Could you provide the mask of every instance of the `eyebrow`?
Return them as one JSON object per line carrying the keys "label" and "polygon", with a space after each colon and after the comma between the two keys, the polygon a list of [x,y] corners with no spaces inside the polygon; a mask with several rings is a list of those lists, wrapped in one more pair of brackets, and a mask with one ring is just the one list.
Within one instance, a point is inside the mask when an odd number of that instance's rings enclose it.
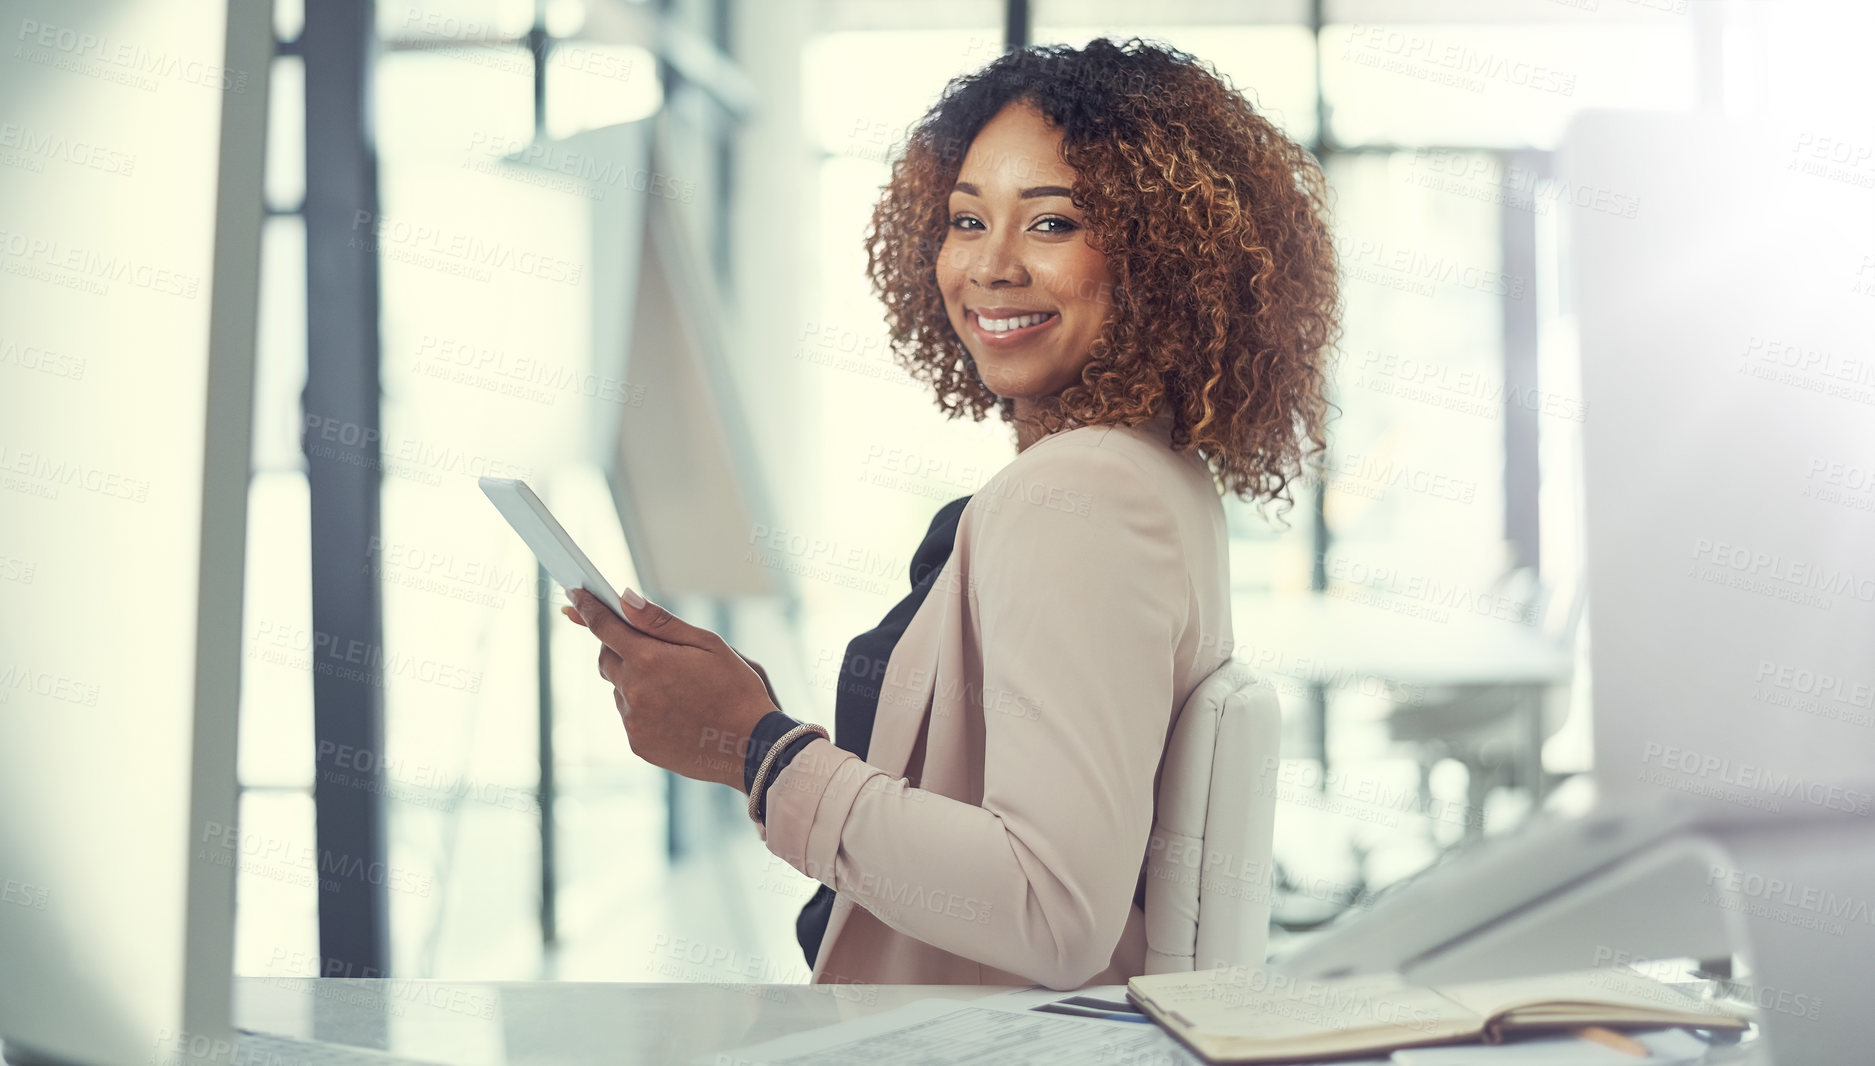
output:
{"label": "eyebrow", "polygon": [[[1024,199],[1051,197],[1071,198],[1071,189],[1059,186],[1039,186],[1022,190],[1019,194],[1019,198]],[[974,196],[981,196],[980,190],[973,184],[959,181],[954,186],[954,191]]]}

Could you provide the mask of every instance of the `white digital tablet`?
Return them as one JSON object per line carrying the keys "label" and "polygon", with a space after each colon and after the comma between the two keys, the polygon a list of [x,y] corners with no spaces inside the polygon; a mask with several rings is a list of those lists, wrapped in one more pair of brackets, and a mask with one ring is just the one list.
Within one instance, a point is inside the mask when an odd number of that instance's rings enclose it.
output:
{"label": "white digital tablet", "polygon": [[594,595],[624,621],[618,594],[530,488],[520,479],[482,477],[477,481],[485,494],[529,547],[553,579],[569,590],[582,588]]}

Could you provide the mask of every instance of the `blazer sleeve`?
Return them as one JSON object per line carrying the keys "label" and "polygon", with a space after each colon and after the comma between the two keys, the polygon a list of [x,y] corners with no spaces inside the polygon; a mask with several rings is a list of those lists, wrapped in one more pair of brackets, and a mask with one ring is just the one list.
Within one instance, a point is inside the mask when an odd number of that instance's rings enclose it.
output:
{"label": "blazer sleeve", "polygon": [[1129,914],[1153,814],[1152,780],[1163,749],[1175,691],[1173,658],[1189,608],[1190,578],[1174,516],[1160,490],[1136,462],[1115,451],[1064,443],[984,488],[997,498],[977,515],[964,575],[981,637],[985,763],[981,807],[917,788],[818,738],[772,783],[764,838],[773,853],[867,909],[890,927],[926,943],[1056,989],[1077,988],[1108,965]]}

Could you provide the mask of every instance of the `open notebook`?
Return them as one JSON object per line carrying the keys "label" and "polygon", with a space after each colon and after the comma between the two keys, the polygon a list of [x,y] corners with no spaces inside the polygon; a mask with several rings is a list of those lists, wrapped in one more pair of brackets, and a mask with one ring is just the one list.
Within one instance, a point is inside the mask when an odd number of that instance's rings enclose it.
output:
{"label": "open notebook", "polygon": [[1628,969],[1588,970],[1509,980],[1448,985],[1437,989],[1411,983],[1391,973],[1325,981],[1286,978],[1256,969],[1225,967],[1210,970],[1135,976],[1128,981],[1128,996],[1167,1030],[1211,1063],[1271,1063],[1310,1057],[1331,1058],[1422,1045],[1501,1041],[1506,1033],[1588,1026],[1681,1026],[1738,1029],[1749,1025],[1749,1015],[1741,1009],[1700,1000]]}

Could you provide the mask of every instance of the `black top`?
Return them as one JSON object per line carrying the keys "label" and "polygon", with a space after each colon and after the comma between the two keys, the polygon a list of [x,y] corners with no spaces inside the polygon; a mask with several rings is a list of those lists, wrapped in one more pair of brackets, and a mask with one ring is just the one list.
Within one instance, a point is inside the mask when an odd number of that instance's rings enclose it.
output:
{"label": "black top", "polygon": [[[835,745],[864,759],[868,755],[882,684],[891,654],[930,590],[937,575],[952,552],[961,513],[970,497],[965,495],[940,507],[910,563],[911,592],[888,612],[878,626],[855,637],[848,644],[836,690]],[[796,918],[797,936],[810,967],[814,964],[831,911],[835,892],[823,883]],[[754,777],[773,742],[800,722],[776,710],[757,723],[745,761],[745,786],[752,786]],[[778,757],[766,781],[772,782],[797,753],[816,737],[810,734],[799,739]],[[758,801],[758,815],[765,818],[765,796]]]}

